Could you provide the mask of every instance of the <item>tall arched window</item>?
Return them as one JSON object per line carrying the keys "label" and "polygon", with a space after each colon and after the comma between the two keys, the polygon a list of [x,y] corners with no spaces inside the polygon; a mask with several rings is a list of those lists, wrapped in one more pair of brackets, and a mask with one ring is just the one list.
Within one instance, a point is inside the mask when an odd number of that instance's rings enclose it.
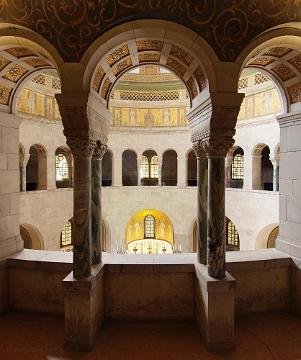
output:
{"label": "tall arched window", "polygon": [[187,186],[197,186],[197,161],[195,153],[193,150],[190,150],[187,157]]}
{"label": "tall arched window", "polygon": [[240,248],[239,235],[237,230],[233,222],[228,219],[226,219],[226,247],[227,251],[235,250],[239,250]]}
{"label": "tall arched window", "polygon": [[58,153],[56,156],[56,181],[59,182],[69,181],[69,168],[67,160],[65,155],[61,153]]}
{"label": "tall arched window", "polygon": [[137,160],[137,155],[134,151],[130,150],[125,150],[122,155],[122,182],[123,186],[137,186],[138,182]]}
{"label": "tall arched window", "polygon": [[237,148],[233,153],[233,160],[231,170],[231,177],[232,181],[231,182],[231,186],[235,188],[242,188],[243,186],[244,172],[244,153],[242,149],[241,148]]}
{"label": "tall arched window", "polygon": [[61,231],[60,243],[60,247],[64,250],[66,250],[67,247],[69,251],[70,249],[71,251],[71,247],[73,244],[72,227],[72,223],[73,222],[69,221],[64,225],[62,232]]}
{"label": "tall arched window", "polygon": [[155,218],[151,215],[147,215],[144,219],[144,235],[145,239],[151,238],[155,238]]}
{"label": "tall arched window", "polygon": [[146,150],[142,155],[140,165],[140,172],[141,184],[143,185],[147,185],[151,186],[158,185],[158,178],[159,174],[158,167],[158,158],[156,152],[152,150]]}

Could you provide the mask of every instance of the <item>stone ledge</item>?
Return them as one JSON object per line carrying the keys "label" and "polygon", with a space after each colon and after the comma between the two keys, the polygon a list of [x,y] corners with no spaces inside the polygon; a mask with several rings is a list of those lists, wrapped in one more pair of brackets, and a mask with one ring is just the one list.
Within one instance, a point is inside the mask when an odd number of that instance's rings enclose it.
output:
{"label": "stone ledge", "polygon": [[222,292],[230,290],[234,290],[236,286],[236,281],[227,271],[224,279],[215,279],[209,276],[207,266],[200,264],[195,264],[195,270],[197,278],[201,286],[209,292]]}

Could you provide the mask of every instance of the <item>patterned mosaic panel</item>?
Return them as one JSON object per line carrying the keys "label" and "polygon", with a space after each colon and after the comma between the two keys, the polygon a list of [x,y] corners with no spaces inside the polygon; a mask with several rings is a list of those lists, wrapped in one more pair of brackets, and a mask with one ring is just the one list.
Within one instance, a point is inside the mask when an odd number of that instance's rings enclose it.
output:
{"label": "patterned mosaic panel", "polygon": [[31,66],[35,68],[50,66],[50,64],[44,60],[39,58],[30,58],[32,59],[28,59],[24,61],[26,63]]}
{"label": "patterned mosaic panel", "polygon": [[263,56],[260,57],[259,57],[253,60],[249,63],[249,65],[253,65],[266,66],[270,64],[275,60],[269,57]]}
{"label": "patterned mosaic panel", "polygon": [[182,76],[184,75],[186,71],[186,67],[174,59],[170,57],[167,60],[166,65],[172,69],[177,73]]}
{"label": "patterned mosaic panel", "polygon": [[280,58],[292,51],[292,49],[284,47],[277,47],[270,49],[263,54],[263,55],[267,55],[276,57]]}
{"label": "patterned mosaic panel", "polygon": [[13,47],[15,48],[11,48],[4,50],[7,52],[13,56],[14,56],[19,59],[25,57],[29,56],[33,56],[37,55],[35,54],[30,50],[26,48],[22,47]]}
{"label": "patterned mosaic panel", "polygon": [[177,58],[187,65],[188,66],[190,66],[193,60],[193,57],[185,50],[175,45],[172,45],[171,49],[170,54],[171,55]]}
{"label": "patterned mosaic panel", "polygon": [[194,72],[194,76],[198,84],[200,92],[201,91],[206,87],[206,78],[204,73],[201,67],[199,65],[196,70]]}
{"label": "patterned mosaic panel", "polygon": [[112,84],[110,80],[107,78],[106,78],[102,87],[101,92],[101,96],[105,99],[107,99],[108,95],[110,89]]}
{"label": "patterned mosaic panel", "polygon": [[0,56],[0,70],[1,72],[4,68],[6,66],[12,62]]}
{"label": "patterned mosaic panel", "polygon": [[195,82],[193,77],[192,78],[191,76],[187,82],[187,86],[190,92],[190,93],[193,100],[197,95],[198,94]]}
{"label": "patterned mosaic panel", "polygon": [[300,72],[301,72],[301,55],[298,55],[288,60],[288,62],[292,65]]}
{"label": "patterned mosaic panel", "polygon": [[279,65],[271,69],[276,75],[278,75],[281,80],[286,81],[295,77],[295,73],[288,67],[282,64]]}
{"label": "patterned mosaic panel", "polygon": [[5,86],[0,84],[0,104],[4,105],[8,105],[11,92],[12,92],[12,88]]}
{"label": "patterned mosaic panel", "polygon": [[111,67],[120,60],[125,57],[129,55],[129,52],[128,45],[125,45],[117,49],[113,52],[107,56],[107,61],[108,63]]}
{"label": "patterned mosaic panel", "polygon": [[151,62],[159,62],[160,60],[160,56],[162,55],[155,53],[142,53],[144,54],[139,54],[138,58],[140,63]]}
{"label": "patterned mosaic panel", "polygon": [[93,81],[92,88],[97,92],[99,91],[100,85],[105,75],[105,74],[104,70],[100,67],[99,67],[96,72]]}
{"label": "patterned mosaic panel", "polygon": [[301,101],[301,82],[299,82],[287,88],[288,93],[289,95],[291,105],[292,104],[297,103]]}
{"label": "patterned mosaic panel", "polygon": [[117,76],[123,71],[128,68],[132,66],[132,61],[130,57],[129,57],[124,60],[118,63],[112,70],[115,76]]}
{"label": "patterned mosaic panel", "polygon": [[12,81],[16,83],[22,76],[28,72],[28,70],[18,64],[15,64],[8,69],[2,77],[6,79]]}
{"label": "patterned mosaic panel", "polygon": [[145,51],[161,51],[163,46],[163,41],[157,40],[139,40],[135,42],[137,43],[136,44],[138,52]]}

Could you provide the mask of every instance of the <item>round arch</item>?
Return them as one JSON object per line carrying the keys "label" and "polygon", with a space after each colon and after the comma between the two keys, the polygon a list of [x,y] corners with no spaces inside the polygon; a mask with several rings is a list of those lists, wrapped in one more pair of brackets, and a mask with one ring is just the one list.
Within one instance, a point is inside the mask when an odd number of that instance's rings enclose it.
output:
{"label": "round arch", "polygon": [[44,242],[42,236],[40,232],[37,228],[32,225],[28,224],[20,224],[20,234],[24,243],[24,248],[29,249],[39,250],[43,250],[44,248]]}
{"label": "round arch", "polygon": [[[268,247],[269,238],[273,231],[278,228],[278,233],[279,231],[279,224],[277,223],[273,223],[268,225],[267,225],[259,231],[259,232],[256,238],[256,244],[255,242],[256,249],[263,249]],[[273,241],[275,242],[277,235],[276,236],[273,236],[273,240],[270,239],[270,242]]]}
{"label": "round arch", "polygon": [[103,104],[107,105],[110,92],[114,84],[123,73],[137,66],[144,64],[156,64],[169,68],[179,76],[185,84],[192,100],[197,98],[200,93],[209,88],[214,91],[216,84],[216,78],[212,64],[218,62],[217,56],[208,44],[197,34],[182,25],[161,20],[132,21],[116,27],[94,41],[82,58],[81,63],[85,68],[84,79],[84,91],[90,91],[93,96],[100,97]]}

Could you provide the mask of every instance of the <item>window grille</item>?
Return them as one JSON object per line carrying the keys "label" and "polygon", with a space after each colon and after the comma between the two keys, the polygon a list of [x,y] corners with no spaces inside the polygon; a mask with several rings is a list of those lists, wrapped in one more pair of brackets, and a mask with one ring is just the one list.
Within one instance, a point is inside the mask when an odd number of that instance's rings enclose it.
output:
{"label": "window grille", "polygon": [[151,215],[147,215],[144,219],[145,237],[146,238],[155,238],[155,218]]}
{"label": "window grille", "polygon": [[241,180],[243,180],[244,176],[244,162],[243,155],[239,154],[238,154],[234,156],[232,166],[232,179]]}
{"label": "window grille", "polygon": [[151,159],[150,166],[150,178],[158,178],[158,158],[157,156],[153,156]]}
{"label": "window grille", "polygon": [[61,247],[69,246],[72,245],[73,241],[72,236],[72,224],[69,220],[64,226],[64,227],[61,233]]}
{"label": "window grille", "polygon": [[149,176],[149,165],[148,160],[146,156],[142,156],[140,166],[140,174],[141,178],[148,178]]}
{"label": "window grille", "polygon": [[64,154],[60,153],[61,154],[56,155],[56,179],[57,181],[61,181],[68,180],[69,176],[69,172],[67,160]]}
{"label": "window grille", "polygon": [[269,78],[261,73],[257,73],[256,75],[255,73],[255,85],[258,85],[267,81],[269,81]]}
{"label": "window grille", "polygon": [[237,230],[233,222],[232,221],[228,221],[227,226],[227,234],[226,232],[227,245],[228,245],[239,248],[239,235]]}
{"label": "window grille", "polygon": [[172,91],[163,91],[145,92],[123,91],[120,92],[120,98],[121,100],[134,101],[158,101],[175,100],[179,100],[180,98],[179,93],[176,89],[175,91],[171,90]]}

